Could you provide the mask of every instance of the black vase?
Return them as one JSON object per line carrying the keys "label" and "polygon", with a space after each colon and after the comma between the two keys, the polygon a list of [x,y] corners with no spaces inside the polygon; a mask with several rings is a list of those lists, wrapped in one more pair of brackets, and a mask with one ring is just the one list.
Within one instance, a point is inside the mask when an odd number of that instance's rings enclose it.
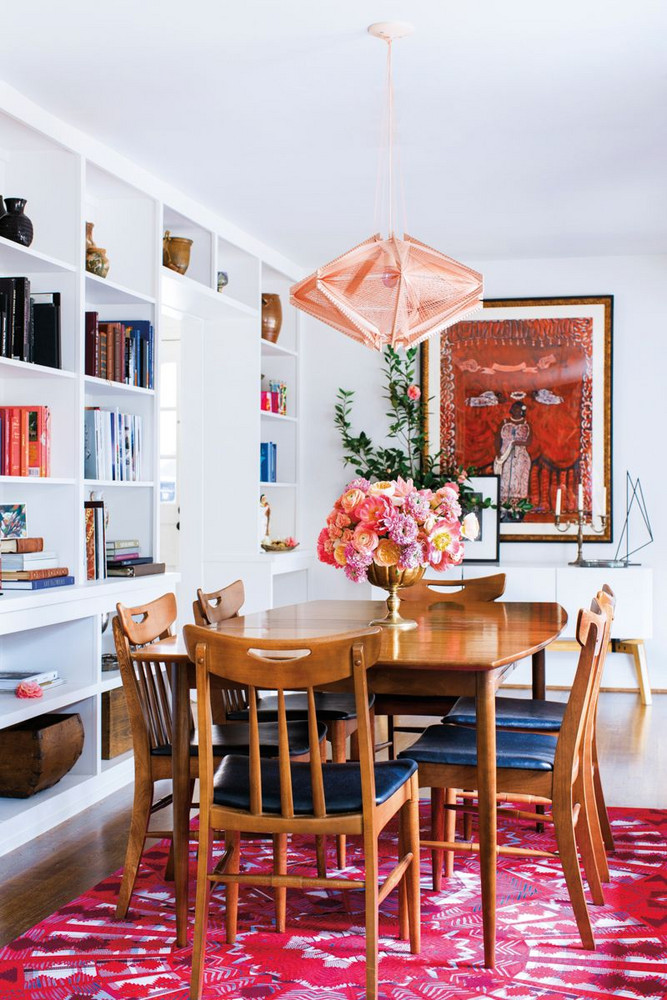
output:
{"label": "black vase", "polygon": [[27,200],[19,198],[5,198],[6,213],[0,217],[0,236],[28,247],[33,242],[33,226],[31,220],[23,214]]}

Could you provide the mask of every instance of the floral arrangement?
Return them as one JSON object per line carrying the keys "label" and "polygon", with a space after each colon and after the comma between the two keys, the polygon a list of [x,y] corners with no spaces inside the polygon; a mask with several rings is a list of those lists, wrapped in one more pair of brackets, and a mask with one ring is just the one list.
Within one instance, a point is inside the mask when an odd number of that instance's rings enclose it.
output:
{"label": "floral arrangement", "polygon": [[394,481],[380,481],[373,483],[364,478],[354,479],[336,501],[318,538],[317,550],[320,561],[344,570],[348,578],[358,583],[367,580],[369,567],[374,563],[380,566],[396,566],[399,571],[429,566],[442,571],[463,561],[464,540],[477,538],[479,527],[475,513],[470,513],[462,518],[458,482],[447,483],[436,490],[416,488],[412,480],[399,477]]}

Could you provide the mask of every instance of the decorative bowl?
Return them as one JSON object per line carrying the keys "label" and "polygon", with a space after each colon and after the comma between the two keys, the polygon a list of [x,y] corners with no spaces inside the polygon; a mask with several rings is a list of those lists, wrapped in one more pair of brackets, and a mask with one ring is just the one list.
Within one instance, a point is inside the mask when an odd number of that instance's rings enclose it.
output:
{"label": "decorative bowl", "polygon": [[300,545],[294,538],[287,538],[285,539],[273,539],[261,542],[261,546],[264,551],[273,552],[287,552],[292,551]]}

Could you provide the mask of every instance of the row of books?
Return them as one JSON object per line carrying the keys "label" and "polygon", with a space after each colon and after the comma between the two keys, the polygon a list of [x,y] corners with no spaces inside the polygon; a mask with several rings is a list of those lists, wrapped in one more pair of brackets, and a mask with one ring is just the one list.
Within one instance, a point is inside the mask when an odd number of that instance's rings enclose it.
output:
{"label": "row of books", "polygon": [[9,358],[56,368],[61,368],[60,321],[60,292],[31,292],[29,277],[0,277],[0,357]]}
{"label": "row of books", "polygon": [[85,374],[121,383],[150,389],[154,389],[154,333],[152,324],[147,320],[131,320],[108,322],[99,322],[98,313],[90,311],[85,314]]}
{"label": "row of books", "polygon": [[260,404],[261,410],[276,413],[282,415],[287,415],[287,387],[286,383],[281,381],[270,380],[268,390],[262,389],[260,396]]}
{"label": "row of books", "polygon": [[59,685],[64,683],[64,679],[60,677],[57,669],[51,669],[42,671],[36,670],[32,671],[24,670],[6,670],[0,671],[0,692],[14,692],[20,683],[37,683],[45,690]]}
{"label": "row of books", "polygon": [[165,573],[165,563],[154,562],[152,556],[141,556],[139,539],[118,539],[106,542],[107,575],[119,577],[135,577]]}
{"label": "row of books", "polygon": [[142,477],[143,462],[142,433],[142,418],[138,415],[121,413],[118,409],[108,410],[97,407],[86,407],[84,418],[84,478],[94,480],[125,481],[140,481]]}
{"label": "row of books", "polygon": [[47,406],[15,406],[11,407],[0,407],[0,475],[40,477],[50,476],[51,471],[50,412]]}
{"label": "row of books", "polygon": [[277,447],[275,442],[260,442],[260,480],[263,482],[277,482]]}

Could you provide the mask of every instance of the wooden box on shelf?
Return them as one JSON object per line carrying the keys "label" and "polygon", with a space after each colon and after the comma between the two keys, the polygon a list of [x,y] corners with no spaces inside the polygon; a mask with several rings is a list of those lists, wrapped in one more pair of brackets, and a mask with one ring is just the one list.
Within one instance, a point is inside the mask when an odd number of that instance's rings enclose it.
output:
{"label": "wooden box on shelf", "polygon": [[16,798],[27,798],[56,784],[74,765],[81,754],[84,743],[84,732],[81,716],[77,713],[67,714],[46,714],[25,721],[0,731],[0,796]]}
{"label": "wooden box on shelf", "polygon": [[103,760],[109,760],[132,749],[132,737],[125,696],[123,688],[119,687],[102,693],[102,744],[101,755]]}

